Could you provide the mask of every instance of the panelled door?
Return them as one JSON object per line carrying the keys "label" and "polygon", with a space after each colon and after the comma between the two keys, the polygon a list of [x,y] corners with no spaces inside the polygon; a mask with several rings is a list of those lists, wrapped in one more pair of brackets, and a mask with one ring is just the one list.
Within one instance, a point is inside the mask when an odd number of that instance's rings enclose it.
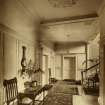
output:
{"label": "panelled door", "polygon": [[76,58],[74,57],[64,57],[63,62],[63,79],[75,79],[76,71]]}

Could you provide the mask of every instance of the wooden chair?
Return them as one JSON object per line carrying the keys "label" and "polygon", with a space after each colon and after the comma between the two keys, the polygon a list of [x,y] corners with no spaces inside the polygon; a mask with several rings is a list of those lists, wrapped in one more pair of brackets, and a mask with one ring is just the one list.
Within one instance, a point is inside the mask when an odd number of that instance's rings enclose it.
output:
{"label": "wooden chair", "polygon": [[[96,88],[96,83],[100,82],[99,81],[99,77],[97,76],[100,74],[96,73],[94,75],[89,78],[88,77],[88,82],[90,82],[92,83],[92,87],[95,88]],[[88,83],[88,84],[89,84],[90,83]]]}
{"label": "wooden chair", "polygon": [[[32,105],[33,104],[32,100],[31,100],[27,102],[25,102],[19,101],[18,97],[19,97],[17,83],[17,81],[16,76],[15,78],[7,80],[4,80],[3,83],[5,91],[5,95],[6,97],[5,96],[6,100],[5,100],[7,105],[10,105],[12,102],[12,105]],[[26,97],[21,97],[24,98]]]}

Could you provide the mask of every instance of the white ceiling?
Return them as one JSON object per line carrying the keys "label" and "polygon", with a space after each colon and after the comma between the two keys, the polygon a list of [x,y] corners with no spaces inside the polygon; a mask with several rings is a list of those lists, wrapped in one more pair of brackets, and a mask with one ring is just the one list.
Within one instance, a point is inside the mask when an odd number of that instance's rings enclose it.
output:
{"label": "white ceiling", "polygon": [[98,17],[97,12],[99,9],[103,1],[104,0],[75,0],[77,1],[76,4],[69,7],[64,7],[66,8],[60,7],[61,8],[54,7],[47,1],[49,0],[4,0],[6,5],[5,4],[1,12],[4,16],[6,12],[7,13],[5,18],[2,18],[5,24],[9,23],[8,24],[14,29],[18,30],[22,33],[26,32],[28,36],[29,35],[30,31],[33,35],[35,30],[34,30],[37,26],[35,25],[37,21],[39,22],[40,20],[41,24],[41,29],[42,33],[40,33],[43,41],[44,40],[46,41],[48,40],[54,42],[70,42],[85,41],[92,40],[97,33],[99,32],[98,28],[97,15]]}
{"label": "white ceiling", "polygon": [[31,13],[39,15],[39,16],[43,21],[46,20],[57,19],[66,17],[70,17],[83,15],[92,14],[96,13],[99,8],[99,7],[103,0],[75,0],[77,1],[75,5],[69,7],[63,8],[57,8],[52,6],[48,1],[49,0],[18,0],[22,3],[31,11]]}
{"label": "white ceiling", "polygon": [[[76,4],[69,7],[64,7],[66,8],[60,7],[61,8],[54,7],[47,1],[49,0],[18,0],[33,14],[37,14],[42,22],[43,22],[41,29],[42,33],[41,34],[42,40],[46,41],[48,40],[54,42],[77,42],[79,41],[86,42],[93,39],[95,37],[99,30],[98,29],[98,25],[97,20],[95,17],[96,14],[97,16],[97,12],[100,7],[100,6],[103,1],[104,0],[76,0]],[[71,19],[76,19],[72,22],[60,23],[58,21],[62,22],[66,20],[73,20]],[[82,22],[76,20],[83,19]],[[83,20],[87,18],[91,18],[87,20]],[[51,23],[50,25],[47,23]],[[58,24],[53,24],[56,23]]]}

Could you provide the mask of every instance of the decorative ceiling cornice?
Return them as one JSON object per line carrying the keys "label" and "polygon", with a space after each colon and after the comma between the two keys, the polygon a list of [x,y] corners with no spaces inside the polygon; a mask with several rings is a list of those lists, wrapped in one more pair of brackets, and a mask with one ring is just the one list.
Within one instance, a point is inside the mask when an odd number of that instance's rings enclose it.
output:
{"label": "decorative ceiling cornice", "polygon": [[77,46],[80,45],[78,46],[83,45],[84,45],[88,42],[83,41],[79,41],[71,42],[67,41],[69,42],[56,42],[53,44],[58,45],[63,45],[67,46],[65,45],[74,46],[72,45]]}
{"label": "decorative ceiling cornice", "polygon": [[67,49],[71,48],[74,47],[72,48],[79,46],[84,46],[88,43],[84,41],[85,42],[81,41],[78,42],[78,41],[75,42],[56,42],[54,43],[55,49],[53,50],[57,51],[57,49],[65,49],[63,48]]}
{"label": "decorative ceiling cornice", "polygon": [[62,22],[75,21],[87,19],[96,18],[98,17],[97,13],[93,13],[93,14],[84,15],[71,17],[58,18],[54,19],[41,21],[40,24],[47,25],[48,25],[51,24],[49,25],[54,24],[60,24],[61,23],[62,25]]}
{"label": "decorative ceiling cornice", "polygon": [[1,31],[6,35],[7,33],[7,36],[9,32],[9,36],[10,36],[20,41],[25,40],[23,41],[29,44],[34,45],[38,44],[34,41],[29,39],[28,39],[21,34],[19,33],[15,30],[10,27],[8,26],[10,25],[7,26],[3,24],[0,24],[0,31]]}

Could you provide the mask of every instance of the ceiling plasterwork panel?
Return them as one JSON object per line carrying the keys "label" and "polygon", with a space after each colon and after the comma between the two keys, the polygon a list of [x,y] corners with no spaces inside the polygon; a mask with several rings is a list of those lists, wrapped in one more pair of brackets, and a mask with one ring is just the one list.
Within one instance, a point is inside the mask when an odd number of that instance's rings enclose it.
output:
{"label": "ceiling plasterwork panel", "polygon": [[48,1],[51,5],[52,6],[56,8],[62,8],[63,6],[63,8],[67,7],[71,7],[71,6],[75,5],[77,0],[48,0]]}
{"label": "ceiling plasterwork panel", "polygon": [[78,42],[82,41],[83,43],[83,41],[87,42],[87,41],[91,39],[89,38],[94,38],[91,36],[96,36],[96,35],[98,32],[97,25],[98,27],[98,21],[97,21],[94,19],[90,20],[88,20],[81,22],[83,21],[70,23],[66,24],[68,23],[53,25],[50,26],[42,25],[42,29],[43,33],[42,37],[46,37],[47,40],[51,40],[53,42]]}

